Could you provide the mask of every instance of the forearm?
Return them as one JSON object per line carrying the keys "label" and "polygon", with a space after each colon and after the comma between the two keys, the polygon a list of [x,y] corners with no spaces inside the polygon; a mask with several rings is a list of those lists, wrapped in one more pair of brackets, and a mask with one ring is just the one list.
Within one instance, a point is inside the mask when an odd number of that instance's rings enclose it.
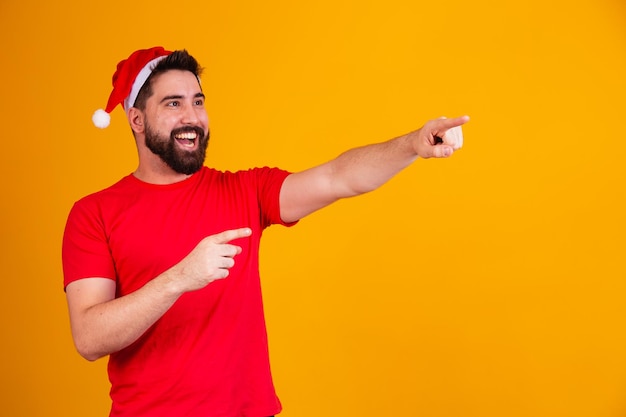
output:
{"label": "forearm", "polygon": [[[94,360],[125,348],[134,342],[150,328],[174,303],[182,295],[173,286],[166,272],[131,294],[97,303],[84,308],[70,304],[72,333],[76,347],[80,354],[88,360]],[[67,289],[69,291],[80,291],[80,287]]]}
{"label": "forearm", "polygon": [[354,196],[373,191],[391,179],[395,175],[415,161],[418,156],[411,142],[411,133],[387,141],[360,147],[346,151],[330,162],[333,184],[337,191],[337,198],[342,198]]}

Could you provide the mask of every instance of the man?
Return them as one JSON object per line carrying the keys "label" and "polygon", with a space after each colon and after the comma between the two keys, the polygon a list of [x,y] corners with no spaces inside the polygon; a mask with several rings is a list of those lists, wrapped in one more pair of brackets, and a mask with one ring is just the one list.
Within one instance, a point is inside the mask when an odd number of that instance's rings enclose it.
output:
{"label": "man", "polygon": [[137,170],[110,187],[77,201],[69,214],[63,241],[64,280],[73,337],[78,352],[90,361],[109,355],[112,406],[110,416],[137,417],[178,416],[229,417],[268,417],[282,411],[271,378],[259,276],[258,253],[262,229],[272,224],[292,225],[301,218],[338,200],[374,190],[419,157],[448,157],[462,145],[461,125],[470,120],[466,117],[432,120],[415,132],[381,143],[353,149],[326,163],[295,174],[278,169],[258,168],[234,173],[220,172],[203,166],[210,131],[199,78],[201,70],[196,60],[185,51],[170,52],[158,47],[138,51],[118,64],[107,108],[94,114],[94,123],[102,128],[109,124],[109,113],[120,103],[125,110],[137,145],[139,160]]}

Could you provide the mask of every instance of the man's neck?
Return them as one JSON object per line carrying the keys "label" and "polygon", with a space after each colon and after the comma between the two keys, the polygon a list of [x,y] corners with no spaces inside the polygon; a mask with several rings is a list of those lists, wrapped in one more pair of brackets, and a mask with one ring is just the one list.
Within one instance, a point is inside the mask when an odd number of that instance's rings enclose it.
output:
{"label": "man's neck", "polygon": [[144,182],[152,184],[163,185],[171,184],[183,181],[192,175],[178,173],[165,164],[161,164],[164,166],[152,167],[149,168],[140,164],[137,169],[133,174],[135,177]]}

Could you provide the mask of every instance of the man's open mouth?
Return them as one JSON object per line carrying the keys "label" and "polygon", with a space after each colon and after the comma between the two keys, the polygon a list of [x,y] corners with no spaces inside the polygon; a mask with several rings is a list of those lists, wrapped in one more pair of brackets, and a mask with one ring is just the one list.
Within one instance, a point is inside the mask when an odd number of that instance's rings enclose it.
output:
{"label": "man's open mouth", "polygon": [[174,135],[174,139],[180,144],[185,147],[193,147],[195,144],[196,140],[198,136],[196,132],[194,131],[185,131],[187,132],[182,132]]}

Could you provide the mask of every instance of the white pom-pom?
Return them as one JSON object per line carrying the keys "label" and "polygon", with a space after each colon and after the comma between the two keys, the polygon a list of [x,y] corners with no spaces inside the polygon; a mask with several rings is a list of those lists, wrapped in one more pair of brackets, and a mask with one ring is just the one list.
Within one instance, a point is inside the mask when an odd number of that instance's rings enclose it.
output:
{"label": "white pom-pom", "polygon": [[95,126],[99,128],[103,129],[109,126],[110,122],[110,115],[105,111],[101,109],[97,109],[99,110],[96,110],[92,117],[92,120]]}

